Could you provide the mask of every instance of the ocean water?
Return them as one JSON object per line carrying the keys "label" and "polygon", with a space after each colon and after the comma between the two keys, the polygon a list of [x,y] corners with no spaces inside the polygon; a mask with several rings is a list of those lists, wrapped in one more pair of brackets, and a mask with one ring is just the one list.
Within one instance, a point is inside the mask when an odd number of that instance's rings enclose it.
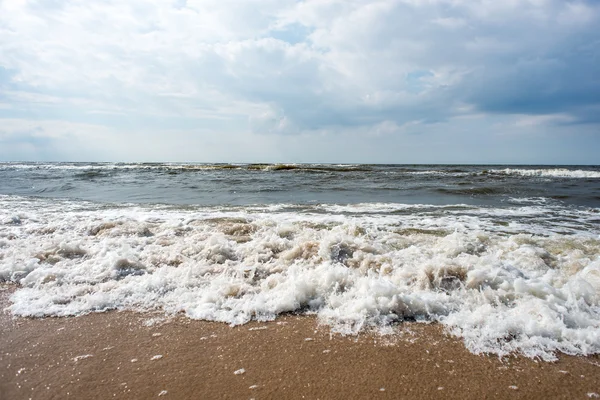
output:
{"label": "ocean water", "polygon": [[0,281],[18,284],[9,311],[18,316],[72,316],[108,310],[161,310],[167,314],[183,313],[190,318],[242,324],[253,319],[270,321],[287,312],[313,313],[334,331],[349,334],[371,329],[389,333],[402,321],[438,321],[451,333],[462,338],[469,351],[504,355],[516,353],[552,361],[558,352],[579,355],[600,353],[600,166],[531,166],[252,164],[0,163]]}

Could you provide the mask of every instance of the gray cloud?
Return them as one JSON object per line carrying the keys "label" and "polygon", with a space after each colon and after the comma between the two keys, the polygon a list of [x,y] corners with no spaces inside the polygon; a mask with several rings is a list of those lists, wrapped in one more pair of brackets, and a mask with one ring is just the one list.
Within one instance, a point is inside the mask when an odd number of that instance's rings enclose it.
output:
{"label": "gray cloud", "polygon": [[[436,132],[459,135],[474,117],[482,128],[503,119],[503,128],[526,134],[583,125],[597,124],[600,104],[600,36],[597,27],[600,22],[600,5],[596,1],[520,0],[501,2],[454,0],[383,0],[370,2],[331,0],[230,2],[193,0],[175,2],[134,0],[126,3],[113,1],[93,3],[37,2],[1,2],[0,12],[0,118],[65,122],[106,128],[126,142],[135,140],[132,131],[159,135],[170,130],[180,132],[180,141],[193,140],[196,131],[213,132],[216,152],[226,158],[228,151],[217,149],[231,138],[259,140],[265,149],[287,148],[273,136],[301,136],[325,145],[331,136],[347,135],[358,147],[381,135],[394,139],[399,146],[407,133],[429,143]],[[586,149],[591,136],[581,134],[575,142]],[[288,156],[310,158],[310,150],[292,151]],[[163,157],[179,158],[175,149]],[[47,128],[54,133],[58,124]],[[107,146],[103,154],[113,154]]]}

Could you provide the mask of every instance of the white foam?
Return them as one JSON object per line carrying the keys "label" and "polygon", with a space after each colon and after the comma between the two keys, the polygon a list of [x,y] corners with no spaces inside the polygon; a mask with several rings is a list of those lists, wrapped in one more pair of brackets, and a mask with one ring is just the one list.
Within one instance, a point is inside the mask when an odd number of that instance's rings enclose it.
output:
{"label": "white foam", "polygon": [[[551,205],[530,205],[508,208],[434,207],[381,204],[372,207],[379,212],[346,214],[351,206],[314,206],[315,212],[286,212],[286,207],[217,207],[180,210],[162,207],[97,207],[89,203],[37,200],[0,195],[0,258],[0,279],[22,285],[11,297],[10,312],[22,316],[68,316],[112,309],[161,310],[167,315],[184,312],[188,317],[237,324],[275,319],[281,313],[303,310],[314,314],[335,331],[353,335],[366,327],[389,331],[390,324],[404,319],[441,322],[473,352],[488,352],[503,355],[514,352],[550,360],[557,351],[573,354],[600,353],[600,232],[597,209],[557,208]],[[19,215],[19,224],[12,223],[12,215]],[[366,203],[353,209],[369,209]],[[377,214],[385,209],[393,214]]]}
{"label": "white foam", "polygon": [[435,170],[422,170],[420,171],[409,171],[403,172],[401,173],[405,173],[409,175],[423,175],[428,176],[426,175],[437,176],[448,176],[459,177],[472,175],[472,172],[459,172],[455,171]]}
{"label": "white foam", "polygon": [[449,205],[442,206],[438,205],[416,204],[381,203],[359,203],[355,204],[340,205],[336,204],[322,204],[313,207],[316,209],[333,213],[383,213],[406,212],[412,212],[429,209],[446,209],[446,210],[471,208],[475,210],[475,207],[464,204]]}
{"label": "white foam", "polygon": [[572,170],[563,168],[543,169],[534,169],[512,168],[507,168],[505,169],[493,169],[489,171],[490,173],[506,175],[516,175],[530,177],[543,177],[566,178],[600,178],[600,171],[592,170]]}

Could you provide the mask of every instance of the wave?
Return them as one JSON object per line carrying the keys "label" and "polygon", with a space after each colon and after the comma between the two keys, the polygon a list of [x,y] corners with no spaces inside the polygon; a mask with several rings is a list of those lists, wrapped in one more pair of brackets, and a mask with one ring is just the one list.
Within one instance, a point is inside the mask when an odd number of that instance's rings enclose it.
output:
{"label": "wave", "polygon": [[595,179],[600,178],[600,171],[594,170],[572,170],[563,168],[549,169],[525,169],[508,168],[504,169],[493,169],[488,171],[488,173],[502,175],[512,175],[528,177],[539,177],[562,178],[588,178]]}
{"label": "wave", "polygon": [[372,169],[366,166],[358,165],[339,165],[317,164],[251,164],[245,167],[245,168],[249,170],[276,171],[296,171],[319,172],[362,172],[371,171]]}
{"label": "wave", "polygon": [[196,171],[219,170],[275,171],[297,171],[330,172],[357,172],[372,171],[371,167],[363,165],[337,164],[175,164],[167,163],[163,164],[159,163],[94,163],[88,164],[80,163],[0,163],[0,168],[8,169],[27,170],[59,170],[92,171],[92,173],[99,173],[104,170],[163,170],[172,173]]}
{"label": "wave", "polygon": [[[295,212],[290,205],[175,209],[164,207],[95,207],[90,203],[25,199],[7,196],[0,197],[0,279],[20,285],[11,298],[10,312],[24,317],[69,316],[113,309],[162,310],[168,314],[183,313],[191,318],[242,324],[251,320],[272,320],[281,313],[311,311],[334,331],[352,335],[369,328],[388,330],[390,325],[405,320],[439,321],[452,333],[463,337],[468,350],[506,355],[515,352],[552,361],[557,351],[572,354],[600,354],[600,231],[597,225],[583,227],[587,220],[598,219],[593,209],[556,209],[535,205],[504,209],[376,204],[371,213],[348,215],[344,212],[371,208],[366,204],[351,206],[299,206]],[[552,223],[562,224],[567,218],[569,235],[552,233]],[[569,226],[583,226],[578,232]]]}
{"label": "wave", "polygon": [[74,184],[70,183],[63,183],[65,184],[35,188],[34,191],[37,195],[52,193],[62,193],[71,191],[75,189],[76,187]]}
{"label": "wave", "polygon": [[528,177],[563,178],[577,178],[600,179],[600,171],[594,169],[588,170],[564,168],[495,168],[485,169],[481,166],[465,168],[461,167],[443,166],[437,168],[425,169],[417,167],[409,167],[397,165],[391,166],[386,166],[355,164],[337,164],[253,163],[249,164],[225,163],[208,164],[188,163],[0,163],[0,170],[25,170],[42,171],[49,170],[80,171],[84,173],[99,174],[105,171],[134,170],[143,171],[161,171],[171,174],[200,171],[224,171],[229,170],[242,171],[283,172],[332,173],[356,173],[365,172],[380,173],[384,175],[392,175],[414,177],[454,177],[459,178],[474,177],[487,177],[491,178],[509,176]]}
{"label": "wave", "polygon": [[436,176],[444,176],[461,177],[473,175],[475,174],[472,172],[456,169],[447,169],[449,170],[443,169],[445,170],[409,170],[402,172],[409,175],[424,176],[429,176],[427,175]]}
{"label": "wave", "polygon": [[82,180],[94,180],[100,178],[104,178],[113,176],[113,174],[109,171],[107,171],[99,169],[87,169],[89,170],[84,170],[74,175],[74,178]]}
{"label": "wave", "polygon": [[465,195],[477,196],[478,195],[493,195],[510,193],[514,192],[510,188],[502,187],[491,187],[481,186],[483,187],[462,188],[458,189],[448,188],[439,188],[435,191],[446,194]]}

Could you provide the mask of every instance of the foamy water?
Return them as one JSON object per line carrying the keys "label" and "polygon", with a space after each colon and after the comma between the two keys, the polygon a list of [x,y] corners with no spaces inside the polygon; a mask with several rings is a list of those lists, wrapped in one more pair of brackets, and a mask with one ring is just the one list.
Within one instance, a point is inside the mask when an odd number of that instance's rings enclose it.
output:
{"label": "foamy water", "polygon": [[113,309],[160,310],[167,314],[183,313],[192,318],[241,324],[253,319],[270,320],[285,312],[311,313],[337,333],[355,334],[368,328],[391,334],[401,321],[437,321],[462,339],[469,350],[504,355],[514,352],[551,361],[556,353],[591,354],[600,352],[600,168],[593,166],[400,166],[304,164],[226,164],[0,163],[0,280],[18,285],[9,310],[19,316],[72,316]]}
{"label": "foamy water", "polygon": [[280,203],[246,205],[180,206],[165,204],[100,203],[71,199],[50,199],[9,195],[0,197],[0,280],[18,284],[9,311],[18,316],[73,316],[112,309],[161,310],[168,314],[183,313],[190,318],[242,324],[251,320],[271,320],[286,312],[312,313],[337,333],[354,334],[368,328],[391,333],[394,325],[403,321],[439,321],[452,333],[462,338],[468,350],[503,355],[515,352],[552,361],[557,351],[580,355],[600,353],[600,213],[597,207],[580,207],[545,198],[512,198],[496,206],[460,204],[439,205],[394,203],[312,204]]}
{"label": "foamy water", "polygon": [[506,168],[504,169],[493,169],[488,172],[498,174],[536,177],[566,178],[591,178],[596,179],[600,178],[600,171],[594,170],[571,169],[561,168],[547,168],[543,169],[527,168],[521,168],[517,169],[511,168]]}

